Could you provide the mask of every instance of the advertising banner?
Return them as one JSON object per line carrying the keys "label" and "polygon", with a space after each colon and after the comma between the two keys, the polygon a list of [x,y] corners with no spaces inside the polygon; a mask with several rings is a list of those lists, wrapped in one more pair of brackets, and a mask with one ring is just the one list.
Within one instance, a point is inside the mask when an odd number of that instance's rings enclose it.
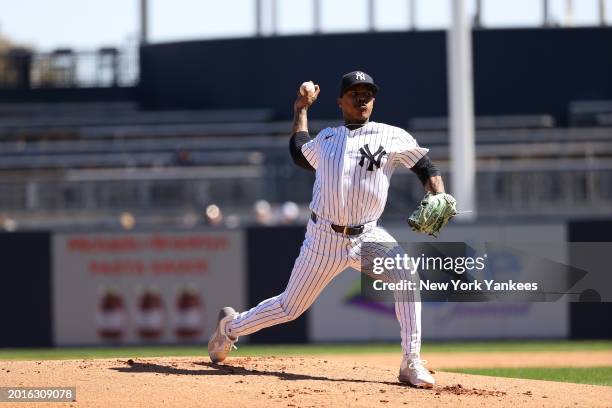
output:
{"label": "advertising banner", "polygon": [[219,308],[228,304],[242,310],[246,302],[246,278],[243,233],[239,231],[199,231],[195,232],[112,233],[86,233],[58,234],[53,237],[53,274],[52,278],[54,341],[56,345],[84,345],[204,342],[213,330]]}

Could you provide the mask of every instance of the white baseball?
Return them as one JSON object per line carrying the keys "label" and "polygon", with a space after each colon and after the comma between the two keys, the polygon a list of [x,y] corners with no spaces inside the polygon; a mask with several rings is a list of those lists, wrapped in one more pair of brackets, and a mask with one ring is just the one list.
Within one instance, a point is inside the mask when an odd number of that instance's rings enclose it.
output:
{"label": "white baseball", "polygon": [[315,90],[314,82],[310,81],[306,81],[308,82],[303,82],[300,87],[300,93],[303,97],[310,94],[314,94]]}

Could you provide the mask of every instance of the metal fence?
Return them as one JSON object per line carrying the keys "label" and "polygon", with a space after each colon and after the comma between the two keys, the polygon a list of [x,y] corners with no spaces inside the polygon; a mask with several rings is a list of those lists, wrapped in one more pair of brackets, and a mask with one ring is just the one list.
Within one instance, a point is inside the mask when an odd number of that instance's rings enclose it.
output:
{"label": "metal fence", "polygon": [[[264,199],[277,204],[292,200],[305,208],[311,196],[313,174],[280,164],[212,168],[165,169],[157,175],[154,171],[138,172],[121,169],[112,174],[105,170],[105,177],[96,178],[103,174],[69,174],[65,177],[6,181],[0,182],[0,215],[7,214],[25,220],[32,217],[48,216],[46,227],[69,226],[77,223],[74,214],[87,214],[90,223],[104,223],[109,214],[117,214],[125,211],[144,216],[156,215],[174,219],[189,210],[200,214],[210,204],[217,204],[221,209],[249,213],[257,200]],[[588,168],[564,170],[558,167],[533,171],[528,169],[507,171],[480,169],[477,174],[478,216],[509,219],[513,217],[566,218],[612,214],[612,165]],[[385,219],[403,219],[411,212],[423,194],[423,187],[409,170],[400,170],[392,179]],[[447,184],[452,185],[452,177],[446,177]]]}

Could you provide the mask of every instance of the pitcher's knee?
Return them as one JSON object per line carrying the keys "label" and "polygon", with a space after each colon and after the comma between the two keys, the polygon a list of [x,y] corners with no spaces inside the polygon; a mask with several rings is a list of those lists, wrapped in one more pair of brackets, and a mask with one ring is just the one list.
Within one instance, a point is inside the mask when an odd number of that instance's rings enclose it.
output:
{"label": "pitcher's knee", "polygon": [[295,304],[288,302],[284,299],[281,298],[280,305],[283,313],[282,320],[288,322],[297,319],[305,310],[305,308],[302,308]]}

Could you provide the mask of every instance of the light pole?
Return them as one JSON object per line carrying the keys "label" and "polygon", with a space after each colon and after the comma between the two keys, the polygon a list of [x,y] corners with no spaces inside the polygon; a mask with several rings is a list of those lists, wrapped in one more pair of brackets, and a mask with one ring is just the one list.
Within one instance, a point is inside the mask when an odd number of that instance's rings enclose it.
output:
{"label": "light pole", "polygon": [[410,29],[412,30],[416,30],[417,25],[416,20],[417,22],[416,15],[416,4],[417,0],[408,0],[409,4],[408,3],[409,11],[409,21]]}
{"label": "light pole", "polygon": [[543,19],[543,24],[545,27],[550,25],[549,6],[549,1],[547,0],[542,0],[542,7],[543,13],[542,11]]}
{"label": "light pole", "polygon": [[460,209],[472,211],[458,216],[459,220],[470,221],[476,219],[475,174],[475,151],[473,89],[471,34],[470,22],[465,9],[465,0],[450,0],[452,4],[452,22],[447,34],[447,66],[449,89],[449,118],[450,144],[451,192],[457,199]]}
{"label": "light pole", "polygon": [[140,0],[140,44],[147,44],[148,42],[149,35],[148,12],[148,0]]}
{"label": "light pole", "polygon": [[476,8],[474,20],[474,26],[477,27],[481,27],[482,25],[482,0],[476,0]]}
{"label": "light pole", "polygon": [[314,33],[318,34],[321,33],[321,9],[320,0],[313,0],[313,21]]}
{"label": "light pole", "polygon": [[255,32],[256,36],[261,36],[263,35],[262,26],[262,1],[260,0],[255,0]]}

